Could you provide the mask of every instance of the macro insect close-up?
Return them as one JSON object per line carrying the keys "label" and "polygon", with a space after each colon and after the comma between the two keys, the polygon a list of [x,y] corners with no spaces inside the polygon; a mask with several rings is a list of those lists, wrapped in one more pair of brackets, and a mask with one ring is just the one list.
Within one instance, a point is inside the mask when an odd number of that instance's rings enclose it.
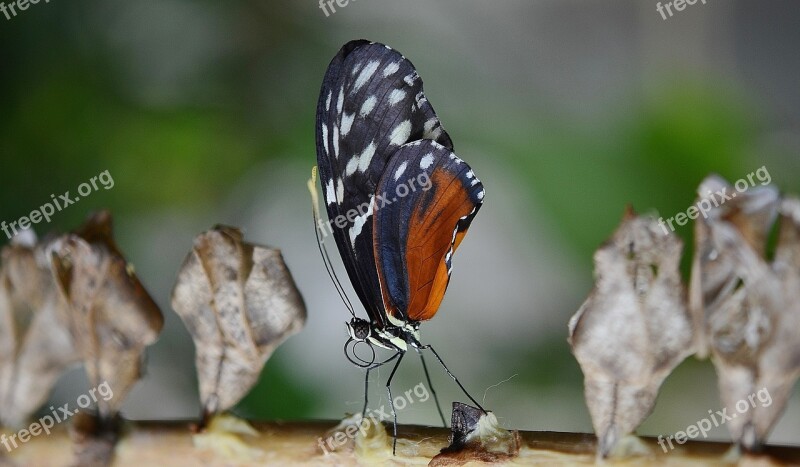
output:
{"label": "macro insect close-up", "polygon": [[800,466],[800,175],[799,5],[792,0],[548,1],[524,2],[344,0],[203,2],[195,0],[121,1],[0,0],[0,422],[0,467],[496,465]]}

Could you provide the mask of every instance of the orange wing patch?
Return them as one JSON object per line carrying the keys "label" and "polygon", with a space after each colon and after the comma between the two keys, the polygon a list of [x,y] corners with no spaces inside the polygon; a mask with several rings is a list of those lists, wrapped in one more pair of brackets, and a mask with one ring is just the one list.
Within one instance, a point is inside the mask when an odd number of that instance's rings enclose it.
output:
{"label": "orange wing patch", "polygon": [[406,249],[406,264],[408,275],[409,304],[407,310],[408,319],[419,321],[431,319],[438,310],[449,282],[449,269],[445,259],[449,251],[455,252],[467,231],[456,232],[460,220],[474,212],[475,206],[469,196],[469,192],[455,175],[442,169],[436,169],[432,177],[433,186],[437,187],[436,200],[424,210],[419,206],[414,210],[410,220]]}

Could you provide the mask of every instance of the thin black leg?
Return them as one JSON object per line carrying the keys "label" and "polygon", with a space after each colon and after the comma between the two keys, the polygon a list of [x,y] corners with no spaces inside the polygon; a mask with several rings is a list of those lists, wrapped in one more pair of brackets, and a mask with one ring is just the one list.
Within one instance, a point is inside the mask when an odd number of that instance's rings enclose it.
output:
{"label": "thin black leg", "polygon": [[364,404],[362,411],[362,419],[365,418],[368,405],[368,397],[369,377],[370,371],[379,367],[393,360],[398,357],[399,353],[381,362],[373,364],[373,365],[366,367],[365,383],[365,387]]}
{"label": "thin black leg", "polygon": [[391,389],[391,383],[394,376],[404,356],[404,352],[398,352],[398,358],[388,379],[386,385],[387,390],[392,413],[393,417],[393,455],[397,454],[396,453],[397,433],[397,416],[393,401]]}
{"label": "thin black leg", "polygon": [[425,360],[422,352],[418,350],[418,351],[426,378],[429,387],[433,395],[437,409],[441,419],[444,428],[447,428],[446,420],[443,414],[437,394],[433,386]]}
{"label": "thin black leg", "polygon": [[431,351],[439,362],[443,367],[448,374],[457,384],[467,397],[482,411],[486,414],[486,410],[469,394],[461,383],[457,378],[448,368],[433,347],[429,345],[421,346],[421,349],[427,349]]}
{"label": "thin black leg", "polygon": [[373,368],[369,367],[366,369],[366,373],[364,387],[365,387],[364,392],[364,403],[362,411],[362,420],[365,418],[368,405],[368,396],[369,378],[370,370]]}

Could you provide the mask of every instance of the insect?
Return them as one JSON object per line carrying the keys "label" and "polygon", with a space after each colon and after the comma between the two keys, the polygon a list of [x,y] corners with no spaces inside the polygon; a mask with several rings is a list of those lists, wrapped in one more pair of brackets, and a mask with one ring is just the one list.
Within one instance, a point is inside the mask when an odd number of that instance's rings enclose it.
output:
{"label": "insect", "polygon": [[[422,351],[429,350],[472,402],[485,412],[448,368],[433,347],[420,342],[420,324],[436,315],[449,282],[453,256],[483,202],[485,190],[468,164],[453,153],[453,144],[423,92],[423,83],[412,63],[396,51],[383,44],[360,40],[347,43],[330,63],[323,81],[316,114],[316,141],[319,172],[330,228],[352,284],[369,318],[359,318],[336,276],[321,237],[327,233],[318,218],[314,174],[309,184],[315,208],[315,230],[326,267],[352,318],[347,325],[349,337],[344,348],[347,359],[366,370],[364,415],[368,404],[369,371],[391,362],[395,363],[385,386],[392,402],[391,381],[406,352],[411,348],[419,354],[430,387],[430,378]],[[384,361],[376,361],[374,345],[395,353]],[[353,348],[359,344],[366,344],[371,356],[362,359]],[[394,425],[394,452],[397,438],[397,414],[392,403]],[[431,388],[442,422],[446,425],[435,391]]]}

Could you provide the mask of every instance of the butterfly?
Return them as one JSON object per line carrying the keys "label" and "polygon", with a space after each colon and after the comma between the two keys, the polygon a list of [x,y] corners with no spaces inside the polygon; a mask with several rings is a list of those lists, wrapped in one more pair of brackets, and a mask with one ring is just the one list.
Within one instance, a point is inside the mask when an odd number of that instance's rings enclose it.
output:
{"label": "butterfly", "polygon": [[[480,406],[451,372],[433,348],[420,342],[419,324],[436,316],[450,279],[453,255],[483,203],[485,189],[471,168],[453,152],[453,143],[423,92],[423,83],[412,63],[388,45],[362,40],[348,42],[332,60],[324,77],[316,113],[316,144],[319,174],[329,221],[328,230],[332,233],[349,278],[369,318],[358,318],[334,272],[320,235],[326,236],[325,225],[315,217],[315,228],[325,263],[336,287],[353,317],[347,326],[349,336],[344,352],[353,363],[367,369],[367,387],[369,371],[392,361],[396,362],[386,384],[391,403],[391,381],[406,352],[411,348],[419,353],[430,386],[430,380],[422,351],[429,350],[474,404]],[[347,346],[366,343],[373,354],[371,359],[360,358],[353,349],[351,357]],[[394,351],[393,357],[376,363],[374,346]],[[309,186],[314,197],[315,184],[313,175]],[[392,405],[396,445],[396,413]],[[365,393],[364,413],[368,401]],[[435,398],[444,425],[444,418]]]}

